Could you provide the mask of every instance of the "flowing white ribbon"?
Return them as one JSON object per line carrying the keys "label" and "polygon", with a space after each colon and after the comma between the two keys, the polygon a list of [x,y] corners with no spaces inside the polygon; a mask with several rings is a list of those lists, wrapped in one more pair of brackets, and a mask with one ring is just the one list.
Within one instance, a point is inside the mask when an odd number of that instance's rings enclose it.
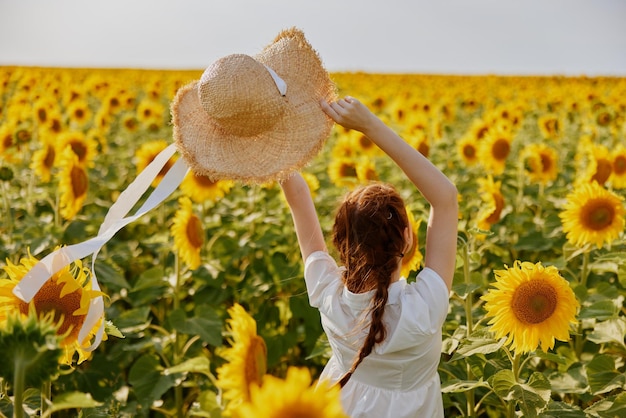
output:
{"label": "flowing white ribbon", "polygon": [[[117,200],[110,208],[101,225],[97,236],[83,242],[63,247],[49,254],[37,263],[22,279],[16,286],[13,291],[15,295],[26,303],[30,302],[45,283],[56,273],[64,267],[75,261],[93,254],[92,259],[91,271],[92,289],[96,291],[100,290],[95,271],[95,263],[98,253],[104,244],[110,240],[120,229],[133,222],[158,205],[174,192],[183,180],[189,169],[185,161],[181,158],[169,169],[162,180],[134,215],[125,217],[140,199],[169,160],[176,151],[175,145],[171,144],[157,155],[154,159],[119,196]],[[86,318],[79,332],[78,340],[81,345],[90,332],[104,314],[104,304],[102,295],[91,300]],[[102,339],[104,328],[104,321],[102,321],[93,342],[86,350],[92,351],[99,345]]]}
{"label": "flowing white ribbon", "polygon": [[264,65],[265,67],[272,77],[278,89],[282,96],[285,96],[287,91],[287,85],[285,81],[271,68],[266,65]]}

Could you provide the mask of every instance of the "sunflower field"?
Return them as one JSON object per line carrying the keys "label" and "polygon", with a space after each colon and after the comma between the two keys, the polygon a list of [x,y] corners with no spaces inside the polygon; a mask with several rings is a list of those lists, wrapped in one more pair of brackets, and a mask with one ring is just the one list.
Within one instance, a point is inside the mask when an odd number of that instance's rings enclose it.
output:
{"label": "sunflower field", "polygon": [[[157,417],[343,417],[336,388],[315,391],[315,381],[330,354],[317,311],[309,306],[303,278],[303,266],[289,211],[278,184],[248,185],[188,175],[176,192],[162,204],[118,232],[101,250],[94,265],[99,286],[94,284],[90,258],[63,267],[45,283],[28,304],[12,292],[38,260],[57,249],[96,237],[109,208],[142,170],[173,141],[169,105],[179,87],[200,77],[202,71],[179,71],[0,67],[0,354],[0,416]],[[357,97],[442,170],[457,185],[460,211],[457,264],[439,367],[446,417],[626,417],[626,240],[626,78],[603,77],[458,76],[402,74],[333,73],[339,94]],[[346,190],[369,181],[393,182],[405,199],[418,245],[403,259],[403,272],[410,282],[422,266],[428,205],[392,162],[365,137],[336,126],[321,152],[304,170],[325,231],[330,231],[335,207]],[[89,308],[94,300],[104,301],[104,314],[85,330]],[[176,153],[160,173],[160,179],[177,157]]]}

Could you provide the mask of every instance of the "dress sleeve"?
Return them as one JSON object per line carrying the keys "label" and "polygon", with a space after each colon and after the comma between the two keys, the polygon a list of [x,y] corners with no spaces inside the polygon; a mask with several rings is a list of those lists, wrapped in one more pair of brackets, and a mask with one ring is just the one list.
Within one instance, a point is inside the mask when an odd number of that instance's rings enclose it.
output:
{"label": "dress sleeve", "polygon": [[441,328],[447,316],[449,304],[449,292],[443,280],[436,271],[426,267],[417,275],[417,281],[414,285],[416,290],[420,295],[422,300],[427,303],[430,320],[430,326],[434,329]]}
{"label": "dress sleeve", "polygon": [[330,288],[335,289],[340,283],[341,270],[337,265],[335,261],[327,252],[321,251],[316,251],[309,255],[305,262],[304,271],[304,276],[310,305],[318,309],[324,296]]}

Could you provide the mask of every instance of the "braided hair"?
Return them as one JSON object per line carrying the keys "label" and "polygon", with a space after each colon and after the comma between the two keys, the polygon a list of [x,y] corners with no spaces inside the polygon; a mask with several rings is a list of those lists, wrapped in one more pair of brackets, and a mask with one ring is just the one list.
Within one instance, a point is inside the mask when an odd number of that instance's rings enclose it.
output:
{"label": "braided hair", "polygon": [[347,383],[358,366],[372,351],[375,345],[385,340],[386,330],[382,319],[388,298],[388,289],[392,279],[392,274],[396,270],[406,244],[404,236],[405,229],[409,224],[404,202],[393,186],[381,183],[375,183],[354,190],[346,195],[336,214],[333,229],[333,243],[337,250],[341,261],[346,268],[343,273],[342,280],[350,292],[359,293],[375,290],[369,312],[370,320],[369,331],[349,370],[343,375],[338,384],[342,387]]}

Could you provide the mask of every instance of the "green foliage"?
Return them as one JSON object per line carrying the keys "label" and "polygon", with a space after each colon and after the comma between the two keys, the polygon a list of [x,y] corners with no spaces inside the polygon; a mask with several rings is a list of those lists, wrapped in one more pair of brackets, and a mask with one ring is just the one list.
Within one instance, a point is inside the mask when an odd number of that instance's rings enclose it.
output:
{"label": "green foliage", "polygon": [[[596,142],[612,146],[624,141],[624,80],[417,77],[335,74],[341,94],[351,94],[376,107],[376,112],[408,139],[411,134],[410,120],[400,120],[393,111],[398,108],[415,113],[429,105],[424,111],[433,131],[439,123],[441,135],[429,134],[429,158],[456,183],[461,199],[459,251],[450,307],[445,327],[440,369],[446,416],[613,417],[626,415],[626,243],[620,238],[608,248],[573,248],[566,242],[558,214],[564,198],[579,174],[576,157],[582,136],[592,132]],[[323,368],[330,349],[320,325],[318,312],[309,306],[302,275],[304,272],[290,215],[277,185],[235,186],[219,201],[194,204],[195,213],[203,221],[205,243],[200,267],[190,271],[174,251],[170,232],[180,190],[155,210],[122,230],[102,249],[94,268],[106,295],[107,338],[93,354],[93,358],[60,375],[51,384],[52,403],[46,414],[81,417],[184,416],[221,417],[220,394],[215,381],[216,369],[225,362],[219,352],[227,343],[227,308],[239,302],[255,319],[268,348],[268,374],[282,375],[289,365],[307,366],[317,377]],[[50,182],[43,182],[29,166],[34,153],[41,147],[37,123],[27,117],[17,122],[31,129],[32,140],[10,150],[12,159],[0,160],[0,193],[2,194],[3,214],[0,221],[0,260],[18,261],[29,250],[40,259],[54,249],[55,245],[76,243],[95,236],[113,200],[137,176],[134,155],[141,143],[173,137],[166,111],[156,129],[140,123],[135,131],[124,129],[121,121],[137,108],[123,108],[110,114],[110,123],[100,131],[94,121],[77,128],[104,138],[89,173],[89,194],[82,210],[69,222],[58,217],[58,185],[54,172]],[[522,356],[509,353],[504,340],[495,340],[488,327],[480,297],[488,291],[494,271],[519,260],[555,265],[571,284],[581,305],[571,341],[558,341],[550,353],[539,351]],[[505,202],[500,219],[488,231],[477,229],[476,220],[485,204],[478,193],[478,179],[486,177],[483,166],[468,166],[457,156],[455,145],[473,123],[501,106],[520,107],[522,121],[516,129],[505,173],[497,176]],[[77,88],[66,77],[83,81],[94,88],[81,93],[89,98],[94,113],[103,106],[105,94],[94,86],[119,97],[126,97],[112,87],[121,83],[137,104],[157,89],[158,100],[167,109],[175,87],[199,76],[198,72],[171,75],[167,72],[65,73],[61,95],[52,97],[63,111],[68,105],[62,97]],[[555,145],[559,154],[559,174],[554,182],[541,187],[526,178],[521,153],[524,144],[557,140],[543,139],[538,128],[539,116],[553,113],[563,117],[563,133]],[[343,134],[336,129],[321,153],[305,168],[316,175],[321,185],[315,197],[321,224],[327,234],[332,224],[332,213],[345,187],[334,186],[328,172],[333,146]],[[419,239],[423,251],[428,206],[386,157],[372,156],[379,179],[396,184],[416,218],[423,221]],[[5,84],[0,84],[2,109],[18,106],[10,99],[26,92],[47,95],[46,85],[30,85],[27,69],[0,69]],[[41,395],[41,380],[27,382],[23,406],[37,412]],[[12,377],[3,371],[0,412],[10,417],[14,406],[7,398]],[[615,115],[613,127],[594,126],[592,117],[602,107],[611,108]],[[17,113],[2,110],[0,126],[13,123]],[[0,342],[11,344],[3,333]]]}

